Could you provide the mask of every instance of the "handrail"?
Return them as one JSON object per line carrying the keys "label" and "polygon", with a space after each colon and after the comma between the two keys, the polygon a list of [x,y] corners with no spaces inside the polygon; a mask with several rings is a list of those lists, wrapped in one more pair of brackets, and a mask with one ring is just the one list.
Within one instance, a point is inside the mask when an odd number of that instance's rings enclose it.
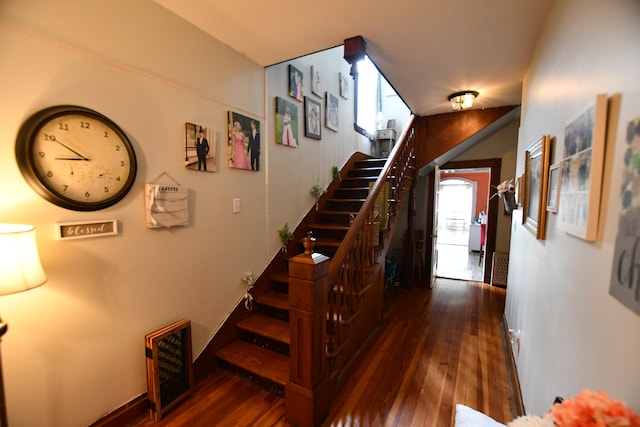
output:
{"label": "handrail", "polygon": [[351,225],[349,230],[343,239],[342,243],[331,260],[329,268],[328,281],[332,283],[341,266],[352,247],[360,230],[368,217],[368,212],[372,209],[375,202],[390,174],[399,156],[400,150],[405,140],[413,134],[413,124],[415,117],[413,114],[397,142],[392,149],[386,162],[382,172],[374,183],[369,195]]}
{"label": "handrail", "polygon": [[[415,178],[415,147],[414,116],[412,116],[386,161],[379,176],[370,188],[368,196],[356,216],[351,218],[350,227],[333,257],[329,262],[327,276],[328,290],[326,312],[326,337],[325,356],[329,358],[329,377],[333,379],[339,378],[366,340],[374,331],[382,320],[384,276],[384,257],[386,253],[402,200],[408,190],[408,183]],[[387,207],[384,220],[386,224],[384,233],[380,235],[380,224],[377,220],[375,211],[379,197],[387,185],[391,187],[386,201]]]}

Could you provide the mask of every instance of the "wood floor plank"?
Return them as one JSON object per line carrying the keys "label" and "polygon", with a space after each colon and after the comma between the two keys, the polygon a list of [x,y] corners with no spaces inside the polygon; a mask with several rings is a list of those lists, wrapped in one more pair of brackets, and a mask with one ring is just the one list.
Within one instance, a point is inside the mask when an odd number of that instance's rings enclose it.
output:
{"label": "wood floor plank", "polygon": [[[513,418],[501,329],[506,290],[479,283],[438,278],[432,290],[422,288],[407,290],[391,289],[386,297],[391,301],[385,310],[383,323],[370,350],[334,399],[329,415],[321,427],[395,427],[416,426],[453,427],[456,403],[460,403],[481,410],[498,421],[506,423]],[[147,420],[137,425],[141,427],[198,427],[221,426],[290,427],[285,420],[284,400],[277,397],[242,379],[224,371],[220,371],[196,387],[195,394],[169,413],[158,424]]]}

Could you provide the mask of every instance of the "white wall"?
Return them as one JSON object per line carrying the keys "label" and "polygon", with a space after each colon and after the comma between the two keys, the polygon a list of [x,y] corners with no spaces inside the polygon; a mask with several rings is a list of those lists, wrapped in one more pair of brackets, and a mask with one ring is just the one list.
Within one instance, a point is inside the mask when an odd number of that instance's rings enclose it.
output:
{"label": "white wall", "polygon": [[[349,154],[358,149],[362,139],[354,133],[351,101],[341,101],[340,133],[323,128],[323,141],[302,140],[298,149],[275,146],[273,138],[273,96],[287,97],[281,66],[266,70],[148,0],[93,0],[89,6],[84,0],[7,0],[0,2],[0,204],[0,221],[35,224],[42,262],[50,281],[34,291],[0,298],[0,314],[11,325],[1,344],[10,425],[19,426],[85,426],[146,391],[144,335],[180,318],[192,319],[194,357],[199,354],[245,291],[240,277],[249,271],[259,274],[280,247],[276,231],[288,220],[293,227],[314,202],[308,191],[319,177],[321,185],[329,182],[331,165],[341,166]],[[126,198],[114,206],[97,212],[76,212],[60,208],[39,197],[22,178],[14,158],[15,137],[22,122],[35,111],[58,104],[75,104],[95,109],[117,122],[132,140],[139,162],[136,184]],[[190,190],[190,226],[163,230],[145,229],[143,187],[165,172]],[[226,164],[227,111],[231,110],[262,120],[262,167],[259,173],[229,169]],[[186,171],[182,159],[185,121],[213,127],[218,138],[218,173]],[[55,240],[55,222],[117,219],[121,229],[117,236],[67,241]],[[337,73],[348,69],[340,48],[323,54],[316,64],[326,73],[327,87],[337,93]],[[232,198],[241,198],[242,212],[232,213]]]}
{"label": "white wall", "polygon": [[[332,179],[332,165],[341,168],[353,152],[358,151],[370,153],[369,141],[355,132],[353,126],[353,80],[349,98],[345,99],[339,95],[339,73],[348,74],[351,66],[342,58],[343,48],[337,47],[285,63],[274,65],[267,68],[267,85],[266,108],[270,117],[270,137],[275,141],[275,118],[272,117],[275,110],[275,97],[278,96],[298,105],[298,148],[272,144],[269,171],[270,191],[268,196],[271,222],[267,225],[270,230],[281,229],[286,220],[290,226],[298,223],[315,201],[310,192],[311,186],[318,184],[325,189]],[[287,95],[288,87],[288,67],[290,63],[304,74],[304,95],[320,102],[322,107],[321,121],[322,119],[321,140],[304,137],[304,104]],[[339,99],[339,131],[335,132],[325,126],[325,94],[328,91]],[[311,66],[320,72],[322,98],[311,93]]]}
{"label": "white wall", "polygon": [[640,45],[640,1],[630,0],[609,2],[574,0],[555,1],[525,79],[521,127],[519,136],[517,174],[523,174],[525,149],[544,134],[557,138],[552,157],[557,161],[563,156],[562,147],[564,125],[594,100],[597,93],[622,95],[610,103],[610,109],[600,226],[597,241],[589,242],[573,237],[558,229],[556,215],[549,214],[545,241],[537,241],[532,234],[521,226],[521,210],[514,212],[513,219],[506,313],[510,329],[521,329],[520,352],[515,347],[518,370],[527,412],[539,414],[548,410],[555,396],[573,396],[583,388],[604,390],[640,412],[640,317],[609,295],[609,289],[615,238],[617,233],[626,127],[628,122],[640,115],[640,57],[637,53]]}

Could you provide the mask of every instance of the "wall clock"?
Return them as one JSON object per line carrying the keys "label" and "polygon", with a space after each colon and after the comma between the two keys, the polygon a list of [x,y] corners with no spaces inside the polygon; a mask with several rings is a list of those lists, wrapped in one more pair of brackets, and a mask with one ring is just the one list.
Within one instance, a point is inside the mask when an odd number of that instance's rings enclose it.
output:
{"label": "wall clock", "polygon": [[100,113],[84,107],[64,105],[47,108],[36,113],[26,120],[19,131],[16,143],[16,159],[22,175],[35,191],[48,201],[65,208],[80,211],[90,211],[103,209],[112,205],[124,198],[134,183],[137,167],[135,152],[128,138],[116,123]]}

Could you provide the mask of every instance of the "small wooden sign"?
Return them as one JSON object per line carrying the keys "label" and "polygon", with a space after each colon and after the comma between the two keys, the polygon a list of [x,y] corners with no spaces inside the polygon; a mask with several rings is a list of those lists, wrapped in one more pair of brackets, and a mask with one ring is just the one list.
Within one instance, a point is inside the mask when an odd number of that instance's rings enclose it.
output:
{"label": "small wooden sign", "polygon": [[59,240],[77,239],[81,238],[98,237],[118,234],[118,225],[117,220],[114,219],[110,220],[75,222],[56,223],[57,235]]}

